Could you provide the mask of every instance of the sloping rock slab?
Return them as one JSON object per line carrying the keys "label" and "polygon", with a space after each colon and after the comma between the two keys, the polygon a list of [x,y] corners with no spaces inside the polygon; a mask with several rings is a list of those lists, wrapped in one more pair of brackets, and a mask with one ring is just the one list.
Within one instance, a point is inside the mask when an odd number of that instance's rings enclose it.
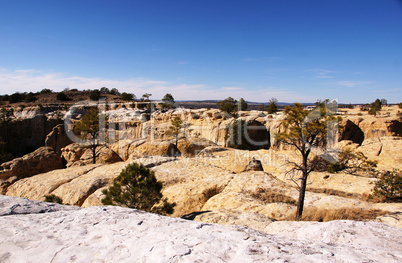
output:
{"label": "sloping rock slab", "polygon": [[57,169],[63,168],[62,161],[60,157],[54,152],[52,148],[48,147],[41,147],[31,153],[27,154],[22,157],[14,159],[1,165],[2,169],[0,172],[0,179],[5,179],[16,176],[19,179],[32,176],[36,174],[43,173]]}
{"label": "sloping rock slab", "polygon": [[29,214],[46,213],[60,211],[67,211],[80,209],[78,207],[70,206],[64,206],[59,204],[36,201],[31,200],[20,197],[12,197],[0,195],[0,216],[14,215],[25,214]]}
{"label": "sloping rock slab", "polygon": [[[24,214],[0,216],[0,261],[5,262],[175,262],[321,262],[402,262],[401,229],[377,223],[366,223],[350,221],[337,221],[333,223],[304,223],[301,227],[292,229],[304,231],[294,238],[268,234],[243,227],[231,227],[188,221],[182,219],[165,217],[126,208],[106,206],[72,210],[64,209],[55,212],[36,214],[36,206],[46,206],[51,204],[32,202]],[[6,210],[21,203],[20,197],[13,202],[0,195],[0,202]],[[282,230],[286,230],[289,222],[283,222]]]}

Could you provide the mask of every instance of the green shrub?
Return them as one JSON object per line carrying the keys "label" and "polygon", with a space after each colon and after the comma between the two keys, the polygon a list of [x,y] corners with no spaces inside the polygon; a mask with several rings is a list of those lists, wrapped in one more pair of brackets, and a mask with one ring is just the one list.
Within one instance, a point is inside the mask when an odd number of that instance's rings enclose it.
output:
{"label": "green shrub", "polygon": [[45,202],[49,202],[54,203],[62,204],[62,202],[63,202],[61,198],[53,194],[49,195],[45,195],[44,198],[45,196]]}
{"label": "green shrub", "polygon": [[22,93],[16,92],[9,96],[8,100],[10,104],[20,102],[24,100],[25,99],[25,95]]}
{"label": "green shrub", "polygon": [[386,171],[381,174],[379,180],[375,184],[373,191],[373,195],[380,198],[383,201],[402,201],[402,170],[398,169],[393,169],[393,171]]}
{"label": "green shrub", "polygon": [[56,100],[65,101],[69,101],[70,99],[65,93],[61,92],[59,92],[56,97],[58,99]]}
{"label": "green shrub", "polygon": [[131,93],[129,93],[123,92],[120,96],[121,99],[127,101],[131,101],[135,99],[135,95]]}
{"label": "green shrub", "polygon": [[96,89],[97,90],[92,90],[90,93],[89,98],[90,96],[90,100],[97,101],[98,101],[101,95],[100,91]]}
{"label": "green shrub", "polygon": [[37,99],[33,93],[31,92],[26,95],[24,100],[26,101],[24,102],[28,102],[27,103],[36,101]]}
{"label": "green shrub", "polygon": [[338,157],[338,161],[334,163],[330,163],[327,169],[327,172],[334,173],[338,172],[343,171],[350,174],[357,175],[362,175],[371,177],[375,177],[377,175],[377,171],[375,169],[377,166],[377,161],[372,161],[367,158],[363,153],[359,152],[355,153],[349,150],[346,150],[339,153]]}
{"label": "green shrub", "polygon": [[238,104],[237,100],[236,100],[231,97],[229,97],[224,100],[217,103],[219,105],[219,109],[227,113],[231,116],[233,117],[237,115],[238,105]]}
{"label": "green shrub", "polygon": [[163,196],[161,192],[162,186],[162,182],[157,180],[153,171],[141,164],[133,163],[127,166],[114,181],[113,185],[103,191],[105,198],[101,200],[104,205],[118,205],[130,208],[138,209],[159,214],[173,214],[175,203],[169,203],[166,198],[162,198]]}
{"label": "green shrub", "polygon": [[53,92],[52,90],[48,89],[44,88],[46,89],[43,89],[38,93],[43,94],[49,94]]}

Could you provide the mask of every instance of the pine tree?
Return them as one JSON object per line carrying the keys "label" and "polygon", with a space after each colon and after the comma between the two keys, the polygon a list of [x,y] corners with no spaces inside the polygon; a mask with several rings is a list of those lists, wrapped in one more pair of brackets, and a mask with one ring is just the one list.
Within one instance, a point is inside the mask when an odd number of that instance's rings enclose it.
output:
{"label": "pine tree", "polygon": [[101,200],[104,205],[118,205],[160,214],[173,214],[175,203],[169,203],[165,197],[164,199],[161,190],[163,186],[161,181],[158,181],[155,176],[153,171],[141,164],[133,163],[127,166],[114,181],[113,185],[103,191],[105,198]]}

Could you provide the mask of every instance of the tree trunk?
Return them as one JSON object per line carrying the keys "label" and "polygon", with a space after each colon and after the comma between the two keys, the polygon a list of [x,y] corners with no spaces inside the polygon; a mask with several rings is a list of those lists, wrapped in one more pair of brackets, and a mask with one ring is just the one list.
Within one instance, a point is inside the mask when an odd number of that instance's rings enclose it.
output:
{"label": "tree trunk", "polygon": [[96,145],[92,145],[92,150],[93,164],[97,163],[96,162]]}
{"label": "tree trunk", "polygon": [[300,221],[302,218],[302,214],[303,212],[305,195],[307,179],[307,175],[303,172],[303,178],[302,176],[299,192],[299,197],[297,205],[297,209],[295,219],[295,221]]}
{"label": "tree trunk", "polygon": [[304,206],[305,193],[306,189],[308,174],[309,176],[308,169],[308,160],[309,150],[306,151],[308,152],[304,152],[305,149],[303,145],[303,148],[302,154],[303,160],[302,175],[299,192],[299,197],[297,205],[297,209],[295,219],[295,221],[299,221],[302,219],[302,215]]}

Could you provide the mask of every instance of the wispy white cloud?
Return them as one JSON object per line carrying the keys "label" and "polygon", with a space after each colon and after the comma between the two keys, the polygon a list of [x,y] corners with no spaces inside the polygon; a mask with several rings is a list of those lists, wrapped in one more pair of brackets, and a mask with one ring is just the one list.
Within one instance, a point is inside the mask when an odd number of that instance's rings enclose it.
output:
{"label": "wispy white cloud", "polygon": [[355,87],[364,85],[368,85],[374,83],[371,81],[340,81],[336,83],[339,85],[349,87]]}
{"label": "wispy white cloud", "polygon": [[305,71],[313,73],[315,78],[322,79],[333,78],[335,77],[329,74],[333,73],[336,73],[337,71],[328,70],[324,69],[309,69],[305,70]]}
{"label": "wispy white cloud", "polygon": [[244,89],[240,87],[239,87],[223,87],[224,90],[229,91],[240,91]]}
{"label": "wispy white cloud", "polygon": [[91,89],[100,89],[101,87],[116,88],[120,91],[133,93],[139,97],[145,93],[151,93],[153,99],[159,100],[167,93],[171,93],[176,100],[218,100],[226,98],[230,96],[236,99],[243,98],[248,101],[263,102],[267,102],[270,98],[275,97],[280,101],[291,102],[308,102],[315,101],[316,98],[306,96],[294,91],[276,87],[262,87],[252,89],[236,85],[230,86],[213,87],[202,84],[191,84],[181,83],[177,84],[159,80],[153,80],[141,78],[136,78],[124,80],[118,80],[103,78],[92,78],[80,76],[73,76],[63,73],[52,73],[33,70],[18,70],[12,71],[0,68],[0,80],[1,94],[11,94],[15,92],[36,92],[46,88],[59,92],[66,88],[82,90]]}

